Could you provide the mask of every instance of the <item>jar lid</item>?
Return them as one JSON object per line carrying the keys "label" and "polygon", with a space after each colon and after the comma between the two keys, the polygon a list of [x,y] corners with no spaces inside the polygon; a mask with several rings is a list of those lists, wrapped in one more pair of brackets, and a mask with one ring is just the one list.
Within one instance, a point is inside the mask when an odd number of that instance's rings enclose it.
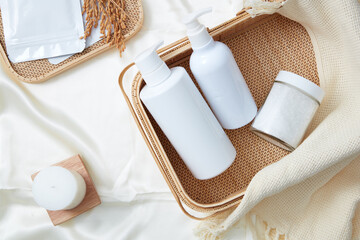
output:
{"label": "jar lid", "polygon": [[325,93],[324,92],[319,86],[307,79],[294,73],[287,71],[280,71],[275,80],[275,81],[280,82],[282,82],[293,86],[297,88],[310,96],[320,103],[322,102]]}

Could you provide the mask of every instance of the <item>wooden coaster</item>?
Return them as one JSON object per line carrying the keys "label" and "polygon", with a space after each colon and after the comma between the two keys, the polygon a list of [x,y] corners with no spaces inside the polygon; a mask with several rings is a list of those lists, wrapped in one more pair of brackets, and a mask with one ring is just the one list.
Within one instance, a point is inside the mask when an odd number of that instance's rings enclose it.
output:
{"label": "wooden coaster", "polygon": [[[58,225],[67,221],[93,208],[101,203],[100,198],[96,190],[90,175],[89,175],[81,158],[78,154],[70,158],[60,162],[51,166],[60,166],[65,168],[69,170],[73,170],[78,172],[84,179],[86,184],[86,193],[83,201],[75,208],[68,210],[51,211],[47,210],[49,216],[54,226]],[[38,172],[31,175],[33,181]]]}

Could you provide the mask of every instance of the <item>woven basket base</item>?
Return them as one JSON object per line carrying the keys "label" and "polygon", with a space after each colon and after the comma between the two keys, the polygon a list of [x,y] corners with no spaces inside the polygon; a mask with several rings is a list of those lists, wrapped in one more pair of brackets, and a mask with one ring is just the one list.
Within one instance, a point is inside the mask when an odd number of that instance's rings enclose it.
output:
{"label": "woven basket base", "polygon": [[[112,47],[100,40],[98,42],[87,48],[82,52],[74,55],[59,64],[53,65],[47,59],[43,59],[19,63],[11,63],[7,56],[2,21],[0,12],[0,42],[1,46],[0,50],[2,58],[2,64],[9,73],[12,78],[26,82],[33,83],[37,83],[45,81],[54,76],[60,73],[105,51]],[[143,22],[143,13],[141,0],[125,0],[125,9],[124,9],[128,16],[125,22],[126,26],[125,33],[124,31],[126,41],[128,40],[140,30]]]}
{"label": "woven basket base", "polygon": [[[272,86],[274,79],[280,70],[291,71],[319,84],[315,56],[309,35],[301,25],[282,16],[275,14],[229,37],[221,38],[223,42],[230,47],[252,93],[258,107],[262,106]],[[164,161],[169,161],[181,183],[184,192],[179,194],[184,201],[184,194],[190,198],[193,203],[185,201],[187,205],[197,210],[196,205],[225,202],[233,196],[238,195],[244,191],[256,173],[265,167],[283,158],[288,152],[273,145],[258,137],[250,131],[250,124],[240,129],[226,131],[237,151],[236,160],[230,168],[220,175],[210,180],[198,180],[194,178],[150,114],[146,112],[166,154],[169,159],[158,159],[163,165]],[[189,54],[171,66],[183,66],[194,80],[189,67]],[[161,151],[161,147],[153,140],[152,145],[156,151]],[[141,87],[145,84],[140,80],[135,78],[133,87],[138,88],[136,81],[140,81]],[[140,102],[139,97],[133,92],[133,98],[134,102]],[[142,120],[147,119],[140,116]]]}

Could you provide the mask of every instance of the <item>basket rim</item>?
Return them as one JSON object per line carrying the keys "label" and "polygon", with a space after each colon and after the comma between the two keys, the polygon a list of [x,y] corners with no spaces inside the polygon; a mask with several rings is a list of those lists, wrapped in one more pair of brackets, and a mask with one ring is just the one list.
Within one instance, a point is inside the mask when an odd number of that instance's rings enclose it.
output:
{"label": "basket rim", "polygon": [[[152,125],[140,99],[140,92],[143,81],[141,74],[138,72],[135,76],[131,85],[131,95],[132,101],[135,111],[141,122],[141,123],[145,128],[146,136],[151,144],[153,149],[157,156],[154,160],[163,166],[168,174],[162,176],[170,181],[170,186],[178,196],[187,206],[196,211],[203,212],[218,212],[229,208],[240,203],[245,193],[246,188],[242,189],[236,193],[232,194],[218,202],[210,203],[200,203],[191,198],[186,192],[182,184],[174,170]],[[188,55],[181,56],[182,53],[190,52],[191,48],[190,43],[187,38],[184,38],[159,50],[158,51],[162,59],[168,63],[170,61],[170,67],[178,63],[187,57]],[[232,29],[236,25],[247,22],[253,19],[246,11],[242,11],[235,17],[209,30],[209,32],[214,39],[219,40],[223,40],[221,34],[225,31]],[[261,23],[263,19],[267,19],[275,15],[268,15],[256,17],[256,20],[250,24],[256,26],[258,25],[253,23]],[[179,60],[172,62],[171,61],[176,56],[180,56]],[[242,31],[237,31],[232,34],[240,34]],[[244,31],[249,30],[248,26]]]}

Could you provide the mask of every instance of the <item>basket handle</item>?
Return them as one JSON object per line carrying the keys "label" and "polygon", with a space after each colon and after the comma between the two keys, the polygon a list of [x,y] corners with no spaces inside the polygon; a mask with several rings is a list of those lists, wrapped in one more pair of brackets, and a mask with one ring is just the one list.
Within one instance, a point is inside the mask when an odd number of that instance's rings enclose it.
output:
{"label": "basket handle", "polygon": [[[129,98],[124,89],[124,85],[123,85],[125,73],[132,67],[136,64],[135,63],[131,63],[131,64],[125,67],[120,74],[118,81],[121,90],[132,115],[140,132],[146,143],[151,153],[154,158],[156,160],[157,156],[149,140],[146,135],[145,131],[135,111]],[[168,179],[169,178],[164,177],[176,201],[180,207],[183,212],[189,217],[196,220],[203,220],[208,219],[222,212],[223,210],[204,217],[198,217],[194,216],[187,211],[184,207],[181,201],[173,188],[173,187]],[[159,161],[155,160],[158,166],[163,176],[166,176],[165,170]],[[172,45],[170,48],[173,47]]]}

